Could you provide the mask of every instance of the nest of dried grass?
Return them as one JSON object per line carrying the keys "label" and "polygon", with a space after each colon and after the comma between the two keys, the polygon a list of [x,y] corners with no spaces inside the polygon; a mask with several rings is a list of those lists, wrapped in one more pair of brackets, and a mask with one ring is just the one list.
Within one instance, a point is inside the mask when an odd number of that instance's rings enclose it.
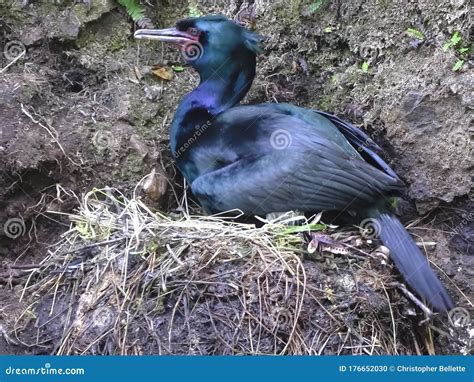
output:
{"label": "nest of dried grass", "polygon": [[[270,222],[259,228],[218,216],[166,215],[150,209],[136,193],[130,198],[114,189],[92,190],[77,201],[80,206],[75,214],[68,215],[72,225],[28,278],[21,298],[31,303],[15,324],[16,339],[37,353],[74,354],[389,354],[434,353],[433,324],[418,326],[421,317],[416,315],[414,305],[401,295],[386,257],[361,239],[358,231],[341,231],[319,223],[320,216],[297,227],[288,226],[289,217]],[[326,239],[338,244],[321,246],[322,253],[307,254],[307,239],[309,231],[325,229]],[[58,188],[58,199],[64,196],[65,190]]]}

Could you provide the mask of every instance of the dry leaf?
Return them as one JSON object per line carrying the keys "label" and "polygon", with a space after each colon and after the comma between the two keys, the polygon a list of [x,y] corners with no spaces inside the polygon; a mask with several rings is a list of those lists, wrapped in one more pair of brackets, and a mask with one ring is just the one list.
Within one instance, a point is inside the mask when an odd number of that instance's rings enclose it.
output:
{"label": "dry leaf", "polygon": [[310,224],[316,224],[320,222],[323,212],[319,212],[310,222]]}
{"label": "dry leaf", "polygon": [[163,67],[157,67],[159,68],[154,68],[152,71],[153,74],[162,79],[167,80],[171,80],[173,77],[173,70],[169,68]]}
{"label": "dry leaf", "polygon": [[347,248],[339,242],[333,240],[330,236],[320,233],[310,233],[311,239],[308,245],[307,249],[310,254],[314,253],[317,250],[322,253],[323,252],[329,252],[335,254],[348,254],[349,252]]}
{"label": "dry leaf", "polygon": [[143,161],[148,154],[149,153],[148,148],[144,142],[142,142],[139,136],[135,134],[132,134],[130,138],[130,144],[131,146],[140,156],[141,161]]}
{"label": "dry leaf", "polygon": [[134,71],[133,69],[129,71],[129,75],[128,77],[129,81],[133,83],[138,84],[140,83],[140,79],[137,74],[136,68],[136,66]]}
{"label": "dry leaf", "polygon": [[158,173],[154,168],[151,173],[144,179],[143,184],[143,189],[149,198],[154,201],[158,201],[166,192],[168,184],[167,180],[164,174]]}
{"label": "dry leaf", "polygon": [[134,66],[134,72],[136,79],[140,81],[143,77],[143,76],[138,67],[136,66]]}

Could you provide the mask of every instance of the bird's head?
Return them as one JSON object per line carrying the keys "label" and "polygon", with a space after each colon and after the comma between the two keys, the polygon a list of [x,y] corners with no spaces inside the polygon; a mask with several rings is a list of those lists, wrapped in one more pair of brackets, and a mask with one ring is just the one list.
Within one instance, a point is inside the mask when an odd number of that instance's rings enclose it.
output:
{"label": "bird's head", "polygon": [[136,31],[134,35],[136,39],[148,39],[172,43],[179,47],[185,60],[198,71],[202,79],[207,79],[214,73],[227,73],[226,67],[249,65],[255,67],[255,57],[259,51],[262,38],[258,35],[239,25],[223,16],[203,16],[205,17],[189,18],[177,22],[175,27],[164,29],[141,29]]}

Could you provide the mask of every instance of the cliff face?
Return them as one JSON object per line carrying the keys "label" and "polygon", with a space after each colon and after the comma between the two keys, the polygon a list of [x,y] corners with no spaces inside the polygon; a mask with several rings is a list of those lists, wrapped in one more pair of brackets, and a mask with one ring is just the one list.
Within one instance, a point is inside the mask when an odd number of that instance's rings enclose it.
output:
{"label": "cliff face", "polygon": [[[415,201],[419,212],[425,213],[443,202],[450,202],[469,193],[471,186],[470,170],[473,164],[471,132],[474,79],[469,53],[469,1],[434,2],[430,1],[294,1],[256,1],[250,5],[236,1],[188,1],[177,5],[164,1],[157,3],[155,10],[147,10],[160,26],[169,25],[190,14],[223,13],[242,20],[266,37],[257,79],[247,101],[287,101],[340,114],[367,130],[384,146],[393,165],[409,185],[409,197]],[[4,0],[1,22],[2,31],[1,42],[5,52],[1,59],[2,68],[9,64],[24,47],[26,54],[2,73],[2,114],[6,122],[2,138],[4,175],[30,170],[37,171],[39,164],[64,159],[64,153],[56,153],[59,145],[49,142],[48,132],[34,124],[28,132],[15,127],[33,124],[21,111],[20,104],[38,109],[53,122],[63,144],[82,148],[78,154],[66,147],[67,155],[88,156],[91,147],[82,147],[81,142],[90,142],[95,130],[113,129],[119,119],[139,127],[133,130],[145,143],[156,149],[156,137],[166,139],[169,120],[180,97],[192,87],[194,75],[187,70],[176,74],[174,80],[164,83],[152,78],[138,79],[130,71],[135,66],[179,61],[177,55],[148,43],[139,51],[131,37],[132,25],[122,11],[110,0],[93,1],[89,10],[87,4],[72,4],[68,1],[19,3],[12,0]],[[23,158],[21,145],[36,134],[35,150]],[[95,118],[90,119],[91,98],[95,97]],[[109,111],[96,110],[106,106]]]}
{"label": "cliff face", "polygon": [[[173,1],[161,0],[146,9],[156,26],[165,27],[190,14],[222,13],[246,23],[266,38],[254,86],[244,102],[290,102],[331,112],[345,118],[369,132],[386,151],[386,157],[408,185],[408,196],[414,203],[411,211],[408,202],[402,210],[407,214],[431,212],[438,230],[426,235],[439,243],[434,255],[460,285],[468,288],[470,275],[456,274],[456,268],[472,269],[472,264],[456,255],[453,249],[472,254],[473,226],[471,209],[474,201],[472,187],[474,78],[470,54],[470,2],[466,0],[436,1],[427,0],[337,1],[319,0],[257,1]],[[14,240],[0,229],[0,254],[15,259],[36,236],[42,243],[55,241],[61,229],[41,214],[46,210],[68,210],[74,206],[74,199],[60,202],[55,197],[57,184],[80,193],[92,188],[109,185],[125,191],[131,191],[138,180],[155,168],[158,174],[172,177],[174,173],[168,152],[167,131],[175,109],[181,97],[197,83],[197,76],[188,68],[181,68],[179,54],[168,47],[149,43],[138,44],[132,39],[133,24],[113,0],[91,0],[91,5],[63,0],[0,0],[0,114],[0,227],[13,218],[21,217],[23,234]],[[167,194],[156,200],[164,210],[173,206],[172,197]],[[164,80],[151,72],[154,65],[161,67],[173,79]]]}

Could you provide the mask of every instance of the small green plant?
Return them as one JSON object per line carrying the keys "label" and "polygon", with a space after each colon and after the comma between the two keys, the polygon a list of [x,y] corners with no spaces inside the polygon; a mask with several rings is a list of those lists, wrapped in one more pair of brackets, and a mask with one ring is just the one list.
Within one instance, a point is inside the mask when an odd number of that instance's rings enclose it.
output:
{"label": "small green plant", "polygon": [[198,17],[203,16],[203,14],[196,5],[191,5],[190,3],[189,8],[189,16],[192,17]]}
{"label": "small green plant", "polygon": [[127,13],[134,22],[141,28],[154,28],[154,26],[150,19],[146,16],[145,12],[145,8],[140,4],[139,0],[116,0],[120,5],[124,7]]}
{"label": "small green plant", "polygon": [[452,70],[456,72],[457,71],[461,70],[464,65],[465,61],[465,56],[470,52],[470,48],[466,46],[462,46],[463,44],[462,37],[460,33],[457,31],[452,34],[450,39],[443,44],[443,51],[447,52],[451,49],[454,49],[457,57],[457,61],[453,64]]}
{"label": "small green plant", "polygon": [[145,10],[137,0],[117,0],[118,3],[124,7],[127,13],[132,19],[135,22],[137,22],[143,18],[145,13]]}
{"label": "small green plant", "polygon": [[453,66],[452,70],[454,71],[458,71],[462,68],[464,64],[464,60],[460,59],[459,58]]}
{"label": "small green plant", "polygon": [[320,9],[323,4],[325,0],[316,0],[308,6],[308,13],[311,14],[315,13],[316,12]]}
{"label": "small green plant", "polygon": [[457,31],[451,36],[450,40],[446,41],[443,45],[443,51],[447,52],[450,49],[456,47],[461,43],[462,39],[462,38],[459,32]]}
{"label": "small green plant", "polygon": [[176,73],[182,72],[186,69],[182,66],[177,66],[173,65],[172,67],[173,71],[178,72]]}
{"label": "small green plant", "polygon": [[318,223],[314,224],[307,224],[299,226],[288,227],[283,229],[280,234],[283,235],[288,235],[303,232],[317,231],[321,231],[327,228],[326,224],[321,224]]}
{"label": "small green plant", "polygon": [[365,60],[362,64],[361,68],[364,73],[367,73],[369,69],[369,63],[366,61]]}
{"label": "small green plant", "polygon": [[410,37],[415,38],[421,41],[421,42],[425,41],[426,37],[422,32],[414,28],[408,28],[406,31],[406,32]]}

